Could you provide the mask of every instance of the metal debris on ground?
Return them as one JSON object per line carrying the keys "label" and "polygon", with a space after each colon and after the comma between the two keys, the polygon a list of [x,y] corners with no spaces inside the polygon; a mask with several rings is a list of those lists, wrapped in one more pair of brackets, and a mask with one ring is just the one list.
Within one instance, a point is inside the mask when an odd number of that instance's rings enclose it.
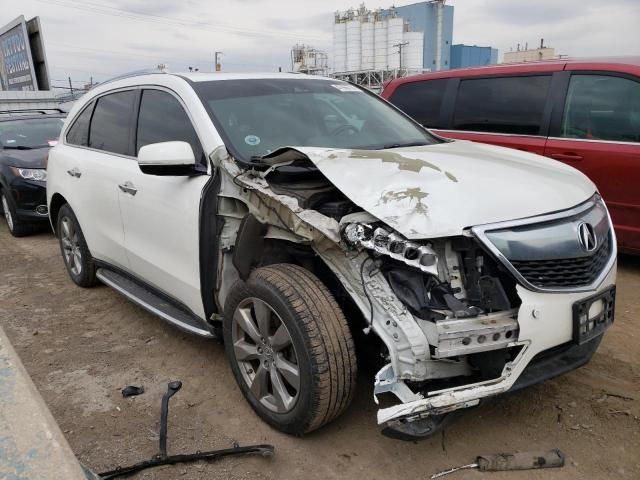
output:
{"label": "metal debris on ground", "polygon": [[564,467],[565,461],[565,456],[563,452],[558,449],[553,449],[545,452],[523,452],[512,454],[504,453],[500,454],[477,456],[475,463],[469,464],[445,470],[432,475],[431,480],[436,479],[463,469],[477,469],[481,471],[506,471]]}
{"label": "metal debris on ground", "polygon": [[140,471],[158,466],[192,462],[200,460],[214,460],[228,456],[234,456],[252,454],[258,454],[267,457],[273,456],[274,450],[274,446],[266,444],[247,446],[242,447],[235,442],[233,448],[201,452],[201,450],[191,454],[186,454],[168,455],[167,450],[167,428],[169,399],[180,390],[182,386],[182,382],[178,381],[173,381],[168,384],[168,390],[163,396],[161,406],[161,413],[159,439],[159,452],[151,458],[133,465],[125,467],[118,467],[112,470],[98,474],[101,480],[108,480],[119,477],[127,476]]}

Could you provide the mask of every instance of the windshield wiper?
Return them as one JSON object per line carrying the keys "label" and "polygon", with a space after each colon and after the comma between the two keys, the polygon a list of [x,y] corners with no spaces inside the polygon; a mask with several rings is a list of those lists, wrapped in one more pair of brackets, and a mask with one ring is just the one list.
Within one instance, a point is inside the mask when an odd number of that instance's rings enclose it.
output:
{"label": "windshield wiper", "polygon": [[403,143],[386,144],[380,147],[380,149],[385,149],[398,148],[405,147],[420,146],[429,145],[429,143],[421,142],[410,142],[412,143],[407,143],[401,144]]}
{"label": "windshield wiper", "polygon": [[2,147],[5,149],[24,150],[29,150],[37,148],[39,147],[35,147],[25,146],[19,145],[21,146],[6,146]]}

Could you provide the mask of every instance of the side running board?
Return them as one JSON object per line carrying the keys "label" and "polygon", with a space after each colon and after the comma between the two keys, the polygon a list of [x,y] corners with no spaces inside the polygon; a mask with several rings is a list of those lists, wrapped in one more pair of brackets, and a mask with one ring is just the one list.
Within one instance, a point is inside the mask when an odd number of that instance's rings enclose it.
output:
{"label": "side running board", "polygon": [[216,337],[208,327],[205,322],[191,313],[182,309],[163,298],[152,291],[127,277],[112,270],[103,268],[99,268],[95,274],[103,283],[119,292],[130,300],[151,313],[182,330],[202,337],[211,338]]}

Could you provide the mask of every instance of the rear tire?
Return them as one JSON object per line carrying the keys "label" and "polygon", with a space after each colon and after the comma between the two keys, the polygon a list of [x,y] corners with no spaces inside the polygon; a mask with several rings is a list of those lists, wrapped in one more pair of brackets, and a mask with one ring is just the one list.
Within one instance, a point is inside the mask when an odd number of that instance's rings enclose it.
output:
{"label": "rear tire", "polygon": [[289,264],[278,264],[256,269],[246,283],[241,281],[236,283],[225,303],[225,319],[223,327],[225,350],[234,375],[245,397],[257,414],[265,421],[277,429],[286,433],[300,435],[313,431],[337,417],[349,406],[354,393],[357,368],[354,344],[345,317],[331,294],[318,278],[308,271],[298,266]]}
{"label": "rear tire", "polygon": [[0,206],[2,209],[4,217],[11,235],[15,237],[23,237],[33,233],[33,226],[18,219],[15,207],[10,197],[3,192],[0,196]]}
{"label": "rear tire", "polygon": [[87,245],[78,221],[73,211],[68,204],[64,204],[59,210],[56,230],[58,234],[62,256],[69,275],[73,281],[77,285],[85,288],[95,286],[98,282],[96,275],[96,267]]}

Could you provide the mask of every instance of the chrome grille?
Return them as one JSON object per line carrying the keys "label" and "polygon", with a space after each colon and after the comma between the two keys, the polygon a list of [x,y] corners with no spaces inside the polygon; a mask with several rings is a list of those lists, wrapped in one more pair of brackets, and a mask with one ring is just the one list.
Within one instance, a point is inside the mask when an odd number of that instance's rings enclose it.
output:
{"label": "chrome grille", "polygon": [[[530,290],[542,292],[591,291],[603,280],[615,263],[616,257],[615,236],[606,207],[600,196],[596,193],[592,198],[573,208],[544,215],[472,227],[472,232],[485,247],[499,259],[521,285]],[[586,252],[580,236],[580,226],[585,223],[591,225],[597,246],[594,252]]]}
{"label": "chrome grille", "polygon": [[586,286],[592,284],[601,273],[609,258],[610,248],[610,241],[604,241],[592,255],[575,258],[527,261],[510,261],[514,268],[531,284],[541,288],[562,288]]}

